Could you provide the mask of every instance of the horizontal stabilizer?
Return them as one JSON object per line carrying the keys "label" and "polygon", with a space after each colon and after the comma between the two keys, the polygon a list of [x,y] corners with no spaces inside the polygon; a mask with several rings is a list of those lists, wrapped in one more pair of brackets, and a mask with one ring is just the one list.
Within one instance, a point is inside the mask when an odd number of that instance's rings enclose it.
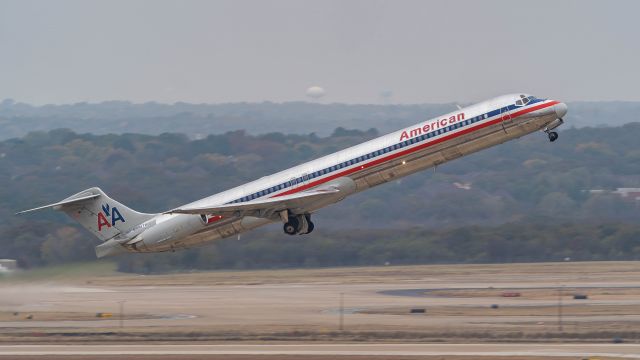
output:
{"label": "horizontal stabilizer", "polygon": [[48,208],[57,207],[61,207],[65,205],[77,204],[78,203],[101,196],[101,194],[93,194],[89,195],[72,198],[68,198],[59,202],[30,209],[21,211],[16,213],[16,215],[34,211]]}
{"label": "horizontal stabilizer", "polygon": [[126,234],[128,230],[151,219],[157,215],[140,213],[131,209],[124,205],[112,199],[98,187],[92,187],[68,197],[58,202],[51,204],[19,212],[16,214],[21,214],[37,210],[49,208],[62,211],[75,220],[101,240],[106,241],[120,234]]}

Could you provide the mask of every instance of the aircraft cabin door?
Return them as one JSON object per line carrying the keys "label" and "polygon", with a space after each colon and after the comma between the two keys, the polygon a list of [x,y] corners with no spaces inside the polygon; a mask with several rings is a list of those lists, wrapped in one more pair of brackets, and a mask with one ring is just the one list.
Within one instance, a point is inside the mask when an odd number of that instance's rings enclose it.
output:
{"label": "aircraft cabin door", "polygon": [[304,185],[308,184],[310,179],[310,176],[306,172],[302,174],[301,179],[302,177],[302,183],[300,184]]}
{"label": "aircraft cabin door", "polygon": [[292,177],[289,181],[290,186],[291,188],[295,188],[300,187],[308,183],[310,179],[309,175],[305,172],[299,177]]}

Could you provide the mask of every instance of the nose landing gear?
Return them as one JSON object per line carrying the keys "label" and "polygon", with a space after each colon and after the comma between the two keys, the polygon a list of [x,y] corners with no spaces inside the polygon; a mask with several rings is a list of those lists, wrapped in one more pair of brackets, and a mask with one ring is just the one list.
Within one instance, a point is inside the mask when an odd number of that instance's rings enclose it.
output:
{"label": "nose landing gear", "polygon": [[547,126],[544,130],[545,133],[547,133],[550,142],[553,142],[557,140],[559,136],[557,132],[553,131],[551,131],[563,124],[564,122],[562,118],[557,118],[557,119],[547,125]]}

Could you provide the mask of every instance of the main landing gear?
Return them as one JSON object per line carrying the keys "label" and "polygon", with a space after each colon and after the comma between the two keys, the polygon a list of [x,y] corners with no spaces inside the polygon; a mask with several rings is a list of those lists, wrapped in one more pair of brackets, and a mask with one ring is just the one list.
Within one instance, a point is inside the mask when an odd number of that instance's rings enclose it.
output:
{"label": "main landing gear", "polygon": [[553,142],[557,140],[559,136],[557,132],[551,131],[552,132],[548,132],[548,137],[550,142]]}
{"label": "main landing gear", "polygon": [[311,221],[310,214],[305,214],[303,215],[289,215],[288,220],[283,227],[284,232],[289,235],[301,234],[307,234],[311,233],[314,229],[314,223]]}

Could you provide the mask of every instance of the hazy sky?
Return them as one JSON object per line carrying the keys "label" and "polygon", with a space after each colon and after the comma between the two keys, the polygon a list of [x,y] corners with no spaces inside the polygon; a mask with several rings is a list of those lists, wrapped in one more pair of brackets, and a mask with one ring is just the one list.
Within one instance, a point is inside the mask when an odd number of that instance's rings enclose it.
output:
{"label": "hazy sky", "polygon": [[540,96],[568,100],[640,100],[640,1],[255,1],[48,1],[0,0],[0,97],[37,104],[113,100],[207,103],[305,100],[305,89],[315,84],[326,88],[325,102],[380,103],[382,91],[391,91],[393,103],[475,101],[504,93],[526,91]]}

